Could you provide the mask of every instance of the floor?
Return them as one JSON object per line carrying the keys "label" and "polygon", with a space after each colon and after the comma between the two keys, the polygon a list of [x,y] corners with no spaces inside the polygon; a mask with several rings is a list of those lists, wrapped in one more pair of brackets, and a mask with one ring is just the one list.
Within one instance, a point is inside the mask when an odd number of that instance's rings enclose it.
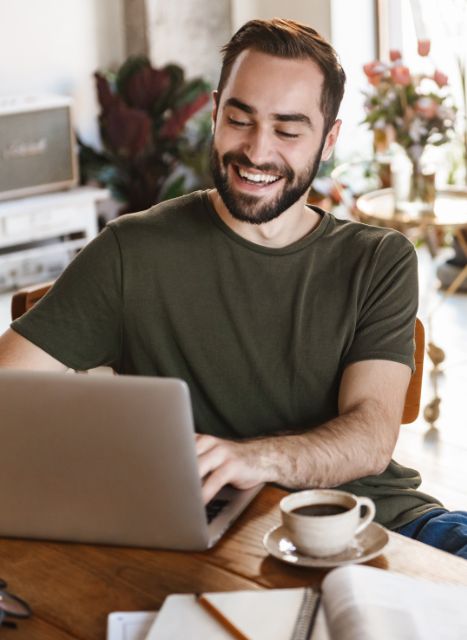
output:
{"label": "floor", "polygon": [[[440,368],[440,372],[437,377],[438,393],[441,398],[440,415],[434,426],[430,428],[423,416],[423,408],[434,398],[432,367],[429,357],[425,355],[425,365],[421,414],[414,424],[402,426],[394,458],[400,463],[418,469],[423,477],[422,489],[442,500],[448,508],[467,510],[467,294],[457,294],[444,300],[438,289],[435,273],[437,264],[447,258],[446,254],[441,254],[434,261],[423,247],[419,249],[420,303],[419,316],[424,323],[427,333],[427,342],[432,341],[445,351],[446,357]],[[0,332],[4,330],[9,324],[11,294],[0,294]]]}

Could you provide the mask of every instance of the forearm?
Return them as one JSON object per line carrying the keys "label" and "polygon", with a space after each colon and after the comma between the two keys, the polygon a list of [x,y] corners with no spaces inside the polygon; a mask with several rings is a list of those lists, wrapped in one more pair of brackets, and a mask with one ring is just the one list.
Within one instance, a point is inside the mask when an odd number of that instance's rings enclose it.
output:
{"label": "forearm", "polygon": [[200,474],[203,479],[203,495],[206,503],[226,484],[230,483],[241,489],[247,489],[264,482],[274,482],[293,489],[337,486],[365,476],[381,473],[389,463],[399,430],[399,423],[388,421],[388,417],[375,405],[371,406],[368,402],[363,406],[356,406],[349,411],[322,425],[300,434],[280,435],[243,441],[229,441],[205,435],[197,435],[197,445]]}
{"label": "forearm", "polygon": [[381,473],[389,463],[396,442],[398,431],[398,424],[388,424],[388,418],[375,403],[368,402],[328,422],[304,433],[266,438],[258,441],[259,465],[267,481],[274,482],[292,488],[319,487],[333,487],[369,475]]}
{"label": "forearm", "polygon": [[398,436],[404,400],[410,375],[409,367],[395,362],[379,361],[356,362],[345,369],[342,379],[339,394],[339,416],[334,419],[300,434],[280,435],[243,441],[230,441],[206,435],[197,435],[197,447],[200,475],[203,480],[203,494],[206,501],[212,498],[223,485],[230,483],[241,489],[246,489],[262,482],[274,482],[290,488],[321,487],[332,487],[366,476],[381,473],[389,463]]}

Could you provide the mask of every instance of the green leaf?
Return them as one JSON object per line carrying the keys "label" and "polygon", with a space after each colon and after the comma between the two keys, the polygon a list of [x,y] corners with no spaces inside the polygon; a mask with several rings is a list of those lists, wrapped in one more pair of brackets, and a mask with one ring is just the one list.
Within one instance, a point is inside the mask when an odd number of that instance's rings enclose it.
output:
{"label": "green leaf", "polygon": [[125,85],[128,79],[136,72],[140,69],[147,66],[151,66],[149,59],[145,56],[139,55],[141,56],[130,56],[123,64],[118,71],[116,77],[115,82],[117,91],[121,96],[125,96]]}
{"label": "green leaf", "polygon": [[173,64],[169,64],[162,68],[169,74],[171,80],[170,82],[170,86],[163,96],[155,102],[151,110],[151,115],[156,120],[155,124],[158,129],[163,124],[163,115],[166,110],[173,107],[176,96],[183,86],[185,79],[183,70],[179,65]]}
{"label": "green leaf", "polygon": [[174,107],[177,108],[184,106],[193,102],[200,94],[209,92],[211,88],[209,83],[200,78],[196,78],[185,84],[185,85],[179,92],[174,101]]}
{"label": "green leaf", "polygon": [[111,160],[106,154],[95,151],[92,147],[85,145],[78,137],[80,178],[82,185],[94,180],[102,184],[103,184],[100,178],[100,174],[104,167],[111,166]]}
{"label": "green leaf", "polygon": [[171,79],[171,85],[170,94],[174,96],[183,85],[185,81],[185,76],[184,71],[179,65],[173,64],[169,64],[164,67],[164,70],[170,75]]}
{"label": "green leaf", "polygon": [[166,200],[172,199],[180,196],[185,193],[184,189],[185,179],[185,175],[180,175],[166,185],[162,190],[160,196],[161,201]]}

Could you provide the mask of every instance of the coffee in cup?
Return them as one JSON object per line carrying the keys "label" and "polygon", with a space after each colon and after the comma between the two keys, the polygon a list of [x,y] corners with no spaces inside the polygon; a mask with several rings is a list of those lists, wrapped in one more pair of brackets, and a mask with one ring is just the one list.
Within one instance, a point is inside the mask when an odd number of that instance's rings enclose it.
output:
{"label": "coffee in cup", "polygon": [[[337,554],[345,550],[350,544],[355,536],[366,528],[374,518],[375,512],[375,505],[371,499],[366,497],[359,497],[347,492],[331,489],[315,489],[297,492],[284,497],[280,503],[283,524],[287,531],[288,536],[299,552],[316,557],[323,557]],[[365,512],[362,516],[362,507],[365,507]]]}

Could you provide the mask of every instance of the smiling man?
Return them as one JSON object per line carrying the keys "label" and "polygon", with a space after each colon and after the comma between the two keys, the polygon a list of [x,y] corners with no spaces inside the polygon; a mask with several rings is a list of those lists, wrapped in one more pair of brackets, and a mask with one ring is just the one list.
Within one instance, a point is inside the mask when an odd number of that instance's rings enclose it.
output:
{"label": "smiling man", "polygon": [[[228,223],[230,218],[259,225],[271,222],[288,210],[287,220],[282,218],[281,226],[290,225],[293,217],[310,219],[310,211],[304,208],[306,197],[321,160],[329,157],[336,138],[340,122],[334,122],[330,132],[324,130],[324,119],[320,109],[319,98],[321,94],[322,75],[316,64],[310,60],[297,60],[279,59],[251,49],[240,53],[233,66],[225,87],[215,96],[216,104],[213,116],[215,124],[215,137],[212,152],[212,171],[218,194],[219,212]],[[286,75],[289,79],[286,93],[282,80]]]}
{"label": "smiling man", "polygon": [[[331,46],[309,27],[290,20],[252,21],[243,26],[224,48],[223,64],[213,112],[212,171],[216,188],[159,204],[145,212],[124,216],[110,223],[78,256],[39,305],[13,324],[0,340],[0,365],[46,369],[88,369],[105,363],[120,373],[179,377],[190,386],[197,432],[197,446],[204,497],[208,502],[225,483],[246,489],[262,482],[275,482],[290,488],[338,486],[376,500],[378,522],[417,537],[428,521],[451,517],[436,500],[418,491],[419,474],[392,461],[413,360],[413,333],[417,304],[417,268],[414,247],[398,232],[335,219],[331,214],[307,205],[307,193],[321,161],[330,157],[341,125],[337,117],[346,77]],[[466,535],[448,550],[467,556]],[[431,544],[450,546],[438,538]]]}
{"label": "smiling man", "polygon": [[[338,134],[340,123],[335,118],[343,89],[344,75],[335,70],[336,79],[340,82],[336,95],[332,122],[326,122],[320,104],[324,78],[319,66],[310,58],[280,58],[248,47],[242,50],[229,66],[227,55],[218,90],[215,94],[214,125],[214,141],[212,149],[212,171],[217,192],[214,202],[217,212],[227,224],[242,235],[247,234],[251,240],[261,242],[268,237],[272,247],[291,242],[287,232],[294,227],[295,239],[301,237],[319,223],[320,217],[305,207],[307,195],[321,160],[329,158]],[[255,229],[236,222],[255,224]]]}

